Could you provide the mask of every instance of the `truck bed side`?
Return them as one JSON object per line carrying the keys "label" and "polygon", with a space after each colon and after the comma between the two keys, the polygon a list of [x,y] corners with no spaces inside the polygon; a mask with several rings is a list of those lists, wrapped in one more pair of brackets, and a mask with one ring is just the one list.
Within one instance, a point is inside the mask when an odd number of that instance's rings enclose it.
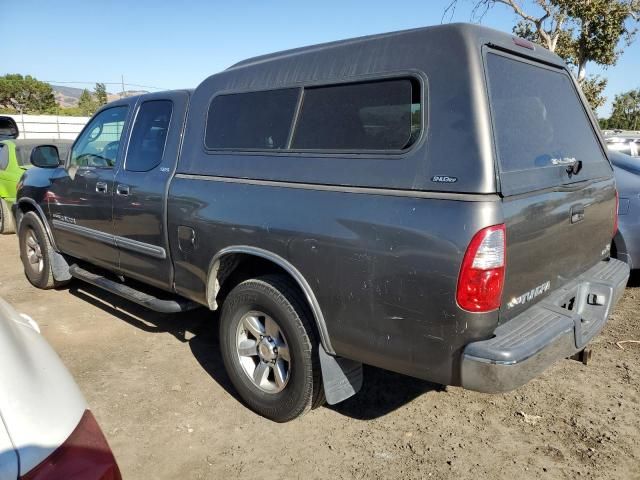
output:
{"label": "truck bed side", "polygon": [[[189,298],[206,304],[206,281],[212,258],[221,250],[233,246],[255,246],[269,251],[287,261],[306,278],[320,304],[332,345],[338,355],[446,384],[456,382],[451,366],[463,346],[473,339],[486,338],[497,324],[497,312],[481,315],[464,313],[455,306],[455,291],[461,259],[472,235],[480,228],[500,222],[500,203],[497,196],[417,195],[403,196],[399,193],[384,195],[363,194],[339,189],[323,190],[217,180],[206,177],[176,175],[169,192],[169,227],[171,248],[174,253],[176,291]],[[176,233],[181,225],[195,230],[195,248],[191,250],[184,244],[180,245]]]}

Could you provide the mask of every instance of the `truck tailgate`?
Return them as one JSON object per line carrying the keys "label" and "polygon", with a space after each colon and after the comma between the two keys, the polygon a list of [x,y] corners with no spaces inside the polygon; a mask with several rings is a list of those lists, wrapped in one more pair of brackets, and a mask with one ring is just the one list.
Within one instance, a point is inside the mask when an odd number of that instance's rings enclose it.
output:
{"label": "truck tailgate", "polygon": [[501,320],[512,318],[537,300],[566,283],[591,267],[604,257],[608,256],[612,233],[615,204],[615,186],[612,178],[565,190],[561,189],[530,195],[507,198],[503,201],[507,239],[507,265],[502,304]]}

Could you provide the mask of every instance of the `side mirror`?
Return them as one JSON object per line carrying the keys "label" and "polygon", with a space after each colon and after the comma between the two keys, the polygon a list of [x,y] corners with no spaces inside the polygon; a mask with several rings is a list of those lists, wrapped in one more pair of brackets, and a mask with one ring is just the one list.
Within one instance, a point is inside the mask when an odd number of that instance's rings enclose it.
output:
{"label": "side mirror", "polygon": [[55,145],[40,145],[33,148],[30,157],[30,163],[35,166],[41,168],[57,168],[60,164],[60,159],[58,149]]}
{"label": "side mirror", "polygon": [[10,117],[6,116],[0,116],[0,140],[5,139],[16,139],[19,135],[19,130],[17,125],[14,119]]}

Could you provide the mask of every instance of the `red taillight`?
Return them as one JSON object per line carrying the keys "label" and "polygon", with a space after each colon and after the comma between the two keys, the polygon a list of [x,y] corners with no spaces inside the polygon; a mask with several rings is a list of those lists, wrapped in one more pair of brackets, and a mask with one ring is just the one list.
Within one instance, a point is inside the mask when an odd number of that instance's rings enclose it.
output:
{"label": "red taillight", "polygon": [[616,234],[618,230],[618,225],[619,205],[619,194],[616,188],[615,197],[615,202],[614,223],[612,239]]}
{"label": "red taillight", "polygon": [[463,309],[472,312],[488,312],[499,308],[504,284],[506,257],[506,236],[505,225],[501,224],[482,229],[473,237],[466,251],[462,264],[459,276],[456,297],[458,305]]}
{"label": "red taillight", "polygon": [[116,462],[105,438],[91,412],[87,410],[83,415],[78,425],[65,442],[42,462],[23,476],[20,480],[57,480],[72,479],[95,480],[121,480],[121,476]]}

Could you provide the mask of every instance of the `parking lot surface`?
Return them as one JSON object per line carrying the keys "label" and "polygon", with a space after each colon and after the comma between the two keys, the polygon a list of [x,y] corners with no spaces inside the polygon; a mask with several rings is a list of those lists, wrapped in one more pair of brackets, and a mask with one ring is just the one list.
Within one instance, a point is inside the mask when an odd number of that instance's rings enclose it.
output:
{"label": "parking lot surface", "polygon": [[560,362],[528,385],[508,394],[488,395],[440,386],[366,366],[364,389],[354,398],[333,407],[323,407],[289,424],[277,424],[261,418],[242,405],[228,381],[217,345],[217,314],[204,310],[176,315],[156,314],[78,281],[61,290],[41,291],[32,287],[23,276],[16,235],[0,236],[0,295],[39,323],[42,332],[74,375],[104,431],[120,465],[124,479],[285,478],[335,478],[340,479],[383,478],[568,478],[640,479],[640,344],[615,342],[640,339],[640,276],[632,276],[628,289],[602,334],[592,343],[593,357],[590,366],[568,360]]}

